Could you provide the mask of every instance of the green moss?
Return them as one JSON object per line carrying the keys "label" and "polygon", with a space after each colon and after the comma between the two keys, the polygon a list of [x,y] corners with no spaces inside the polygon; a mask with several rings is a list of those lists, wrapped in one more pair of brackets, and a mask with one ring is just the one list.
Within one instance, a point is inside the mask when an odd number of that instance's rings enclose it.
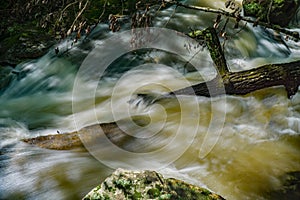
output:
{"label": "green moss", "polygon": [[148,190],[147,193],[148,194],[150,198],[155,198],[161,195],[159,194],[161,193],[159,189],[157,188],[152,188]]}
{"label": "green moss", "polygon": [[116,187],[120,189],[126,190],[130,189],[131,185],[132,185],[130,180],[122,179],[118,179],[120,180],[116,180],[115,183]]}
{"label": "green moss", "polygon": [[110,200],[112,199],[108,196],[110,195],[105,194],[104,196],[104,200]]}
{"label": "green moss", "polygon": [[92,194],[94,195],[90,196],[90,199],[102,199],[104,198],[100,195],[102,194],[100,194],[96,192]]}
{"label": "green moss", "polygon": [[100,185],[96,187],[96,190],[100,190],[101,189],[101,185]]}
{"label": "green moss", "polygon": [[165,194],[161,195],[158,199],[161,200],[167,200],[171,199],[172,195],[170,194]]}
{"label": "green moss", "polygon": [[140,192],[134,191],[136,192],[132,195],[132,199],[135,200],[140,200],[142,198],[142,194]]}
{"label": "green moss", "polygon": [[261,5],[255,2],[251,2],[253,3],[245,4],[244,7],[245,12],[249,15],[252,15],[257,16],[262,13],[262,9],[263,9]]}
{"label": "green moss", "polygon": [[205,189],[202,189],[201,194],[206,195],[207,196],[211,194],[211,192]]}
{"label": "green moss", "polygon": [[285,0],[274,0],[273,5],[273,10],[276,10],[277,12],[282,9],[284,9],[285,12],[284,6],[285,8],[286,3],[285,5]]}
{"label": "green moss", "polygon": [[275,4],[279,4],[277,5],[283,4],[285,0],[273,0],[274,5]]}

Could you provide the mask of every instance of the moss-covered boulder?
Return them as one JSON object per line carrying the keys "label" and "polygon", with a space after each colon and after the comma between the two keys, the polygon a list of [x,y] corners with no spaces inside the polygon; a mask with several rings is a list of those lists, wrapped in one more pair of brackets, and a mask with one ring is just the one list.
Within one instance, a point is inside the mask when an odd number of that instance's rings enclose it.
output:
{"label": "moss-covered boulder", "polygon": [[244,12],[246,16],[252,16],[258,18],[262,21],[282,26],[283,27],[288,25],[291,20],[295,15],[299,6],[299,1],[295,0],[243,0],[242,5],[243,3]]}
{"label": "moss-covered boulder", "polygon": [[160,200],[167,199],[202,200],[220,200],[225,199],[220,196],[211,192],[206,189],[191,185],[182,181],[171,178],[166,179],[160,174],[154,171],[129,171],[121,169],[118,169],[102,183],[87,194],[83,199],[86,200],[119,200],[130,199],[135,200],[162,199]]}

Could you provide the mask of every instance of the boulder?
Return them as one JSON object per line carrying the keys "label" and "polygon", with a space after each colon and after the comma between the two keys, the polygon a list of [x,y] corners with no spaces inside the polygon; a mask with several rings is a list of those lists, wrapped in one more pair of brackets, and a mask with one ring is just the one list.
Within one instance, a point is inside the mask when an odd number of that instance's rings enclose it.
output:
{"label": "boulder", "polygon": [[199,200],[203,199],[208,200],[220,200],[225,199],[220,196],[206,189],[193,185],[184,182],[173,178],[165,178],[160,174],[154,171],[130,171],[122,169],[117,169],[113,174],[104,180],[101,184],[90,191],[82,200],[118,200],[131,199],[135,200],[158,199],[172,199]]}

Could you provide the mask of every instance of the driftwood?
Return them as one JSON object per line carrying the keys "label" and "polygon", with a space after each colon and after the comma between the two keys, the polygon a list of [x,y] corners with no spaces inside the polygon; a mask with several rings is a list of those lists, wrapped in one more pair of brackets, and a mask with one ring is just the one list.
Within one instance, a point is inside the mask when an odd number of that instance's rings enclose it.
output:
{"label": "driftwood", "polygon": [[[119,127],[118,122],[112,122],[110,123],[104,123],[91,125],[74,132],[68,133],[55,134],[24,139],[22,140],[23,142],[43,148],[57,150],[73,150],[71,149],[80,150],[86,150],[84,145],[88,145],[90,147],[97,145],[101,145],[104,137],[108,138],[112,143],[121,148],[128,151],[137,152],[146,152],[153,151],[163,145],[159,142],[163,139],[159,135],[147,138],[139,138],[129,135],[123,130]],[[138,132],[138,130],[131,130],[131,133]],[[157,145],[149,145],[151,142]],[[123,121],[126,123],[126,120]]]}
{"label": "driftwood", "polygon": [[[97,124],[85,127],[77,131],[69,133],[56,134],[24,139],[22,141],[30,144],[38,146],[42,148],[60,150],[82,149],[84,150],[85,148],[82,142],[83,139],[87,143],[100,138],[100,129],[112,142],[122,146],[125,142],[133,137],[128,135],[121,130],[115,122],[111,123],[107,123]],[[90,138],[89,136],[92,131],[94,133],[94,137]]]}

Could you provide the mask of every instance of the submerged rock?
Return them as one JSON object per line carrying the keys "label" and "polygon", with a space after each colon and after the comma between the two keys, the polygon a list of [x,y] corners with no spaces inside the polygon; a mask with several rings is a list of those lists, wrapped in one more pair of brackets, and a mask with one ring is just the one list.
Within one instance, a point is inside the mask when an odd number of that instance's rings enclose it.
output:
{"label": "submerged rock", "polygon": [[195,186],[176,179],[170,178],[165,179],[162,175],[154,171],[130,171],[121,169],[117,169],[112,175],[105,179],[103,183],[102,183],[87,194],[82,200],[96,200],[94,199],[103,200],[110,200],[118,200],[131,199],[135,200],[158,199],[178,199],[193,200],[191,199],[199,200],[203,199],[208,200],[220,200],[225,199],[220,196],[211,192],[206,189]]}
{"label": "submerged rock", "polygon": [[299,2],[295,0],[243,0],[243,4],[244,12],[246,16],[252,16],[258,18],[262,21],[282,26],[283,27],[288,25],[289,23],[294,17],[296,13],[299,6]]}
{"label": "submerged rock", "polygon": [[280,177],[280,181],[283,183],[280,187],[280,188],[274,191],[271,191],[269,195],[268,196],[269,199],[280,200],[299,200],[300,198],[300,172],[298,171],[294,171],[296,172],[290,172],[285,174]]}

